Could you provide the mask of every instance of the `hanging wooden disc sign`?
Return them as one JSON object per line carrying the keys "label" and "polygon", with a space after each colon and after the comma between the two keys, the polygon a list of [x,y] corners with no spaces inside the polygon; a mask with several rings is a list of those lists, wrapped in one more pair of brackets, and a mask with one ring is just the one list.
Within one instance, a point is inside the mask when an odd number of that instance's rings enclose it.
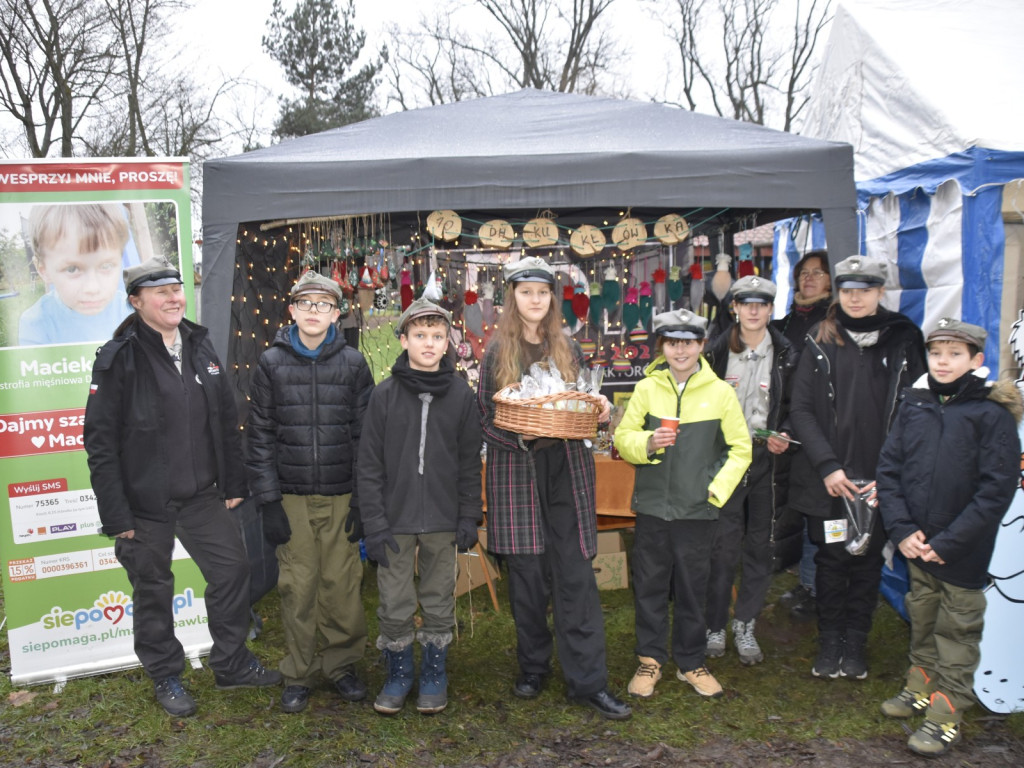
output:
{"label": "hanging wooden disc sign", "polygon": [[641,245],[646,242],[647,236],[646,225],[638,218],[626,218],[619,221],[615,226],[612,233],[612,240],[621,251],[628,251]]}
{"label": "hanging wooden disc sign", "polygon": [[604,234],[598,227],[587,224],[583,224],[573,232],[570,238],[570,246],[577,254],[583,257],[595,256],[600,253],[606,244],[607,240]]}
{"label": "hanging wooden disc sign", "polygon": [[453,241],[461,235],[462,229],[462,221],[460,216],[452,210],[438,210],[431,213],[427,219],[427,231],[436,239],[447,241]]}
{"label": "hanging wooden disc sign", "polygon": [[557,224],[551,219],[542,217],[533,219],[526,223],[523,228],[523,242],[528,247],[543,247],[557,244],[559,237]]}
{"label": "hanging wooden disc sign", "polygon": [[515,233],[510,223],[504,220],[495,219],[484,223],[480,226],[478,234],[482,246],[493,248],[506,249],[511,246],[515,238]]}
{"label": "hanging wooden disc sign", "polygon": [[666,245],[673,245],[681,243],[689,236],[690,230],[689,226],[685,219],[678,214],[666,214],[657,220],[654,226],[654,235],[660,242]]}

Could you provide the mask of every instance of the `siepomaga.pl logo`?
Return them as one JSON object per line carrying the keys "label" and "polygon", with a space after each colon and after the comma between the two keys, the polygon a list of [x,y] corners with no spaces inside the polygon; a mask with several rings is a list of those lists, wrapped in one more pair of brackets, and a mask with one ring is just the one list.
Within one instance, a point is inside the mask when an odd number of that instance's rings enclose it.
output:
{"label": "siepomaga.pl logo", "polygon": [[[40,617],[40,622],[44,629],[57,629],[69,627],[79,630],[90,625],[105,624],[117,625],[127,616],[133,616],[133,601],[121,591],[111,591],[99,596],[91,607],[67,611],[57,606],[53,607],[50,612]],[[194,606],[194,591],[188,587],[183,593],[174,596],[172,603],[173,610],[176,616],[181,610]]]}

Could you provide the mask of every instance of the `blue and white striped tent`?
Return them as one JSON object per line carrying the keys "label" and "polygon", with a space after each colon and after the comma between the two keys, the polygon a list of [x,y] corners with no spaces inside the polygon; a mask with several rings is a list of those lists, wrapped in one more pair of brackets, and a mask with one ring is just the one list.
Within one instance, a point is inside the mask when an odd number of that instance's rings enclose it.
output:
{"label": "blue and white striped tent", "polygon": [[[997,372],[1017,306],[1006,306],[1005,280],[1020,280],[1019,251],[1005,246],[1009,226],[1024,227],[1024,201],[1016,207],[1018,224],[1006,224],[1005,186],[1024,177],[1024,101],[1005,93],[1006,85],[1024,78],[1024,61],[1019,54],[1018,30],[1024,29],[1024,3],[978,0],[969,4],[954,0],[840,0],[802,133],[822,139],[846,141],[854,145],[860,253],[884,257],[892,265],[884,304],[907,315],[927,330],[942,316],[954,316],[987,328],[986,365]],[[776,317],[787,311],[791,297],[791,266],[806,249],[825,247],[824,230],[817,218],[776,224],[775,273],[780,285]],[[833,262],[852,254],[829,253]]]}

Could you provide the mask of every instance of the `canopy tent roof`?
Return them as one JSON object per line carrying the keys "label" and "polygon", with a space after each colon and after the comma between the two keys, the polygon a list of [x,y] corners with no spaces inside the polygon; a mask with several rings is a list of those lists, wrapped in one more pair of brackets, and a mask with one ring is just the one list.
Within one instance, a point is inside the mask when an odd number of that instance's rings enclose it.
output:
{"label": "canopy tent roof", "polygon": [[226,352],[236,237],[239,224],[272,220],[356,214],[389,214],[392,225],[414,224],[436,209],[453,209],[468,219],[531,217],[548,208],[564,223],[587,223],[627,208],[645,219],[673,211],[715,228],[770,221],[811,211],[822,211],[830,239],[841,253],[856,252],[855,197],[852,150],[849,145],[812,139],[657,104],[530,90],[505,95],[397,113],[244,154],[205,162],[203,207],[204,251],[203,323],[209,326],[219,353]]}
{"label": "canopy tent roof", "polygon": [[857,182],[874,179],[929,160],[947,157],[974,147],[1014,152],[1024,151],[1024,103],[1010,91],[1024,73],[1024,60],[1020,55],[1020,30],[1024,28],[1024,3],[1001,0],[900,0],[843,0],[838,6],[802,131],[806,135],[848,142],[855,148]]}

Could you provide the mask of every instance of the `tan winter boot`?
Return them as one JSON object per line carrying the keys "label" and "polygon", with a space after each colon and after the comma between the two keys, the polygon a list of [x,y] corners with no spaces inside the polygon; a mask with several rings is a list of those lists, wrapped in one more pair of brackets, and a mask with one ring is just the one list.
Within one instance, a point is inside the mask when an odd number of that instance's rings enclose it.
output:
{"label": "tan winter boot", "polygon": [[934,687],[932,679],[922,667],[914,666],[908,671],[906,685],[897,695],[883,702],[880,708],[883,714],[891,718],[905,719],[924,713],[928,707],[931,693]]}
{"label": "tan winter boot", "polygon": [[639,698],[648,698],[653,696],[656,683],[662,678],[661,665],[656,660],[650,657],[638,656],[639,666],[628,686],[628,693]]}
{"label": "tan winter boot", "polygon": [[925,722],[908,739],[908,749],[920,755],[930,757],[940,756],[950,751],[955,744],[959,743],[962,737],[960,720],[961,714],[957,712],[946,695],[936,690],[931,696]]}

